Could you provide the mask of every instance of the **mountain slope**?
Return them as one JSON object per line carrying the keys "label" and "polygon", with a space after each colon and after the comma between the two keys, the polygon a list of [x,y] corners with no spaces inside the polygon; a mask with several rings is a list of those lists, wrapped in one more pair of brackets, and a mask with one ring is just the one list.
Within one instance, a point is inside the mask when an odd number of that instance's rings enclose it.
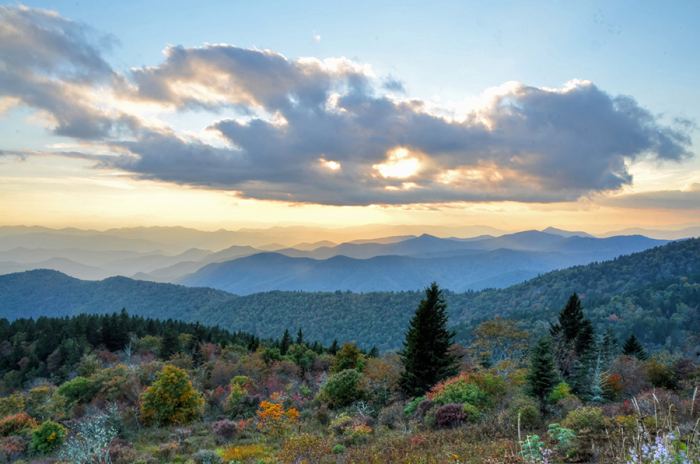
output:
{"label": "mountain slope", "polygon": [[192,288],[175,285],[133,280],[123,277],[113,277],[100,281],[86,281],[73,278],[59,272],[43,269],[0,276],[0,317],[7,318],[72,315],[85,312],[92,313],[107,313],[126,308],[134,314],[157,318],[172,318],[186,320],[196,320],[209,318],[205,312],[236,296],[221,291],[205,288]]}

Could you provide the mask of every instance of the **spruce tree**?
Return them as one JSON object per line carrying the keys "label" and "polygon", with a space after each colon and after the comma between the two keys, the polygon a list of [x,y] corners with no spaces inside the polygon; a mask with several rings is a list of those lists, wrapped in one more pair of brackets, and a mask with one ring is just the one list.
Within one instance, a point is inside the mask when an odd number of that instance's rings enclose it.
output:
{"label": "spruce tree", "polygon": [[590,401],[596,403],[602,403],[603,401],[604,388],[603,387],[603,376],[604,376],[601,365],[601,359],[600,354],[597,358],[595,368],[593,373],[591,385],[590,390]]}
{"label": "spruce tree", "polygon": [[286,355],[292,342],[292,338],[287,328],[285,331],[281,340],[280,345],[280,352],[282,356]]}
{"label": "spruce tree", "polygon": [[575,351],[578,357],[583,357],[595,350],[596,346],[594,329],[589,319],[582,319],[579,330],[575,340]]}
{"label": "spruce tree", "polygon": [[337,339],[334,339],[331,345],[328,350],[330,354],[331,354],[335,355],[337,352],[339,348],[338,342]]}
{"label": "spruce tree", "polygon": [[549,395],[558,381],[558,377],[555,369],[555,365],[551,350],[551,345],[549,337],[541,337],[531,354],[530,366],[527,375],[528,394],[538,399],[542,413],[546,413],[546,402]]}
{"label": "spruce tree", "polygon": [[623,354],[629,356],[633,356],[641,360],[647,359],[647,354],[643,347],[634,334],[632,334],[626,341],[623,346]]}
{"label": "spruce tree", "polygon": [[296,343],[298,345],[302,345],[304,342],[304,338],[303,333],[301,328],[299,328],[298,331],[295,344]]}
{"label": "spruce tree", "polygon": [[161,358],[165,360],[169,359],[172,355],[176,353],[180,350],[179,341],[178,335],[174,329],[168,328],[163,335],[161,342],[160,353]]}
{"label": "spruce tree", "polygon": [[573,293],[560,313],[558,319],[558,323],[550,329],[551,335],[561,334],[566,342],[573,342],[577,337],[581,329],[584,318],[581,302],[577,294]]}
{"label": "spruce tree", "polygon": [[454,334],[447,329],[448,317],[442,291],[434,281],[425,291],[425,297],[419,304],[415,314],[410,323],[406,336],[403,349],[400,353],[404,369],[400,379],[400,387],[406,395],[417,396],[423,394],[439,381],[456,373],[457,358],[449,352]]}
{"label": "spruce tree", "polygon": [[614,334],[610,328],[608,328],[605,333],[602,341],[600,351],[602,364],[604,368],[607,368],[618,353],[618,342]]}

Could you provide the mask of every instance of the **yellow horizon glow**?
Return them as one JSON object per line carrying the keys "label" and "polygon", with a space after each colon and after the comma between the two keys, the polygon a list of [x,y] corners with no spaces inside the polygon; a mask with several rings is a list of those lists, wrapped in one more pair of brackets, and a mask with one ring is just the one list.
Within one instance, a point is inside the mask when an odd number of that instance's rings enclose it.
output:
{"label": "yellow horizon glow", "polygon": [[139,226],[185,226],[203,230],[232,229],[247,227],[270,227],[282,225],[306,225],[330,228],[357,227],[375,224],[417,226],[450,226],[485,225],[508,231],[543,228],[549,226],[599,233],[630,227],[642,227],[666,229],[679,228],[689,224],[689,215],[685,211],[654,209],[640,210],[607,206],[597,203],[595,198],[566,203],[532,204],[509,202],[352,206],[333,206],[244,199],[231,192],[195,188],[161,182],[134,179],[118,171],[94,170],[90,161],[48,156],[39,156],[20,161],[13,159],[0,160],[0,225],[41,225],[51,227],[78,227],[96,229]]}

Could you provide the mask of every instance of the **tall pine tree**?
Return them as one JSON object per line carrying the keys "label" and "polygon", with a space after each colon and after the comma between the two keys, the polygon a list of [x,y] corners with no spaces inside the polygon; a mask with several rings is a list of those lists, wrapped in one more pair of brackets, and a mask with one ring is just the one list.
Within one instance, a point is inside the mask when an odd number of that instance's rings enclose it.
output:
{"label": "tall pine tree", "polygon": [[546,402],[549,395],[558,381],[554,360],[552,355],[550,339],[542,336],[533,350],[531,355],[530,366],[527,375],[527,379],[528,393],[539,401],[541,410],[543,414],[546,412]]}
{"label": "tall pine tree", "polygon": [[643,360],[647,359],[647,354],[643,347],[634,334],[632,334],[626,341],[623,346],[623,353],[624,355],[637,357],[638,359]]}
{"label": "tall pine tree", "polygon": [[562,310],[559,315],[557,324],[553,325],[550,330],[551,335],[554,336],[561,335],[564,340],[568,342],[573,342],[580,332],[584,318],[581,302],[577,294],[573,293],[568,300],[566,305]]}
{"label": "tall pine tree", "polygon": [[614,334],[610,328],[608,328],[605,333],[601,344],[600,351],[601,359],[603,368],[607,369],[610,365],[613,359],[618,355],[619,351],[618,342]]}
{"label": "tall pine tree", "polygon": [[406,395],[417,396],[423,394],[439,381],[456,373],[457,359],[449,351],[454,335],[447,327],[448,318],[442,291],[434,281],[425,291],[425,297],[420,303],[410,323],[406,336],[401,354],[404,370],[400,379],[400,386]]}
{"label": "tall pine tree", "polygon": [[281,340],[280,345],[280,352],[282,356],[286,355],[292,342],[292,338],[287,328],[285,331]]}

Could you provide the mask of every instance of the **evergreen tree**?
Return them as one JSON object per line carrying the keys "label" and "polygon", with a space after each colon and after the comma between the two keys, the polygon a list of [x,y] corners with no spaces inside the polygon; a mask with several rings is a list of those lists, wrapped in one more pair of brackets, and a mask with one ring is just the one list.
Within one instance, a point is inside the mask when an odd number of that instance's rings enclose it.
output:
{"label": "evergreen tree", "polygon": [[595,335],[592,323],[587,319],[583,319],[580,324],[580,328],[575,340],[575,351],[578,357],[583,357],[595,350],[596,346],[595,339]]}
{"label": "evergreen tree", "polygon": [[604,368],[607,368],[618,353],[618,342],[614,334],[610,328],[608,328],[605,333],[602,341],[600,351],[602,364]]}
{"label": "evergreen tree", "polygon": [[165,360],[169,359],[172,355],[178,352],[180,348],[179,345],[179,340],[177,332],[175,330],[168,328],[163,335],[161,342],[160,353],[161,358]]}
{"label": "evergreen tree", "polygon": [[561,376],[571,385],[573,390],[578,394],[588,389],[594,365],[596,345],[592,322],[584,317],[581,301],[576,293],[573,293],[559,314],[557,323],[552,325],[550,329],[550,335],[552,336],[554,360]]}
{"label": "evergreen tree", "polygon": [[248,344],[247,348],[249,352],[256,352],[260,344],[260,341],[258,337],[254,336],[252,336]]}
{"label": "evergreen tree", "polygon": [[570,297],[566,305],[559,314],[558,323],[551,327],[550,332],[553,336],[561,334],[566,342],[573,342],[577,337],[581,329],[584,318],[581,302],[577,294],[573,293]]}
{"label": "evergreen tree", "polygon": [[287,328],[285,331],[281,340],[280,345],[280,352],[282,356],[286,355],[292,342],[292,338]]}
{"label": "evergreen tree", "polygon": [[301,328],[299,328],[298,331],[296,339],[296,344],[298,345],[302,345],[304,342],[304,338],[303,333]]}
{"label": "evergreen tree", "polygon": [[546,337],[542,337],[532,351],[529,370],[527,376],[528,393],[532,396],[538,399],[542,413],[546,413],[546,401],[549,395],[557,383],[558,379],[552,354],[550,340]]}
{"label": "evergreen tree", "polygon": [[632,334],[626,341],[623,346],[623,354],[629,356],[633,356],[641,360],[647,359],[647,354],[643,347],[634,334]]}
{"label": "evergreen tree", "polygon": [[334,355],[337,353],[339,346],[337,339],[334,339],[328,351],[329,351],[330,354]]}
{"label": "evergreen tree", "polygon": [[425,290],[425,297],[420,303],[410,323],[406,336],[401,354],[404,370],[400,379],[400,385],[404,393],[414,396],[421,395],[439,381],[456,373],[456,357],[448,352],[455,334],[447,329],[448,317],[442,291],[435,282]]}
{"label": "evergreen tree", "polygon": [[604,391],[603,390],[603,373],[601,365],[601,359],[600,354],[597,358],[595,367],[592,379],[590,391],[590,401],[597,403],[602,403]]}

